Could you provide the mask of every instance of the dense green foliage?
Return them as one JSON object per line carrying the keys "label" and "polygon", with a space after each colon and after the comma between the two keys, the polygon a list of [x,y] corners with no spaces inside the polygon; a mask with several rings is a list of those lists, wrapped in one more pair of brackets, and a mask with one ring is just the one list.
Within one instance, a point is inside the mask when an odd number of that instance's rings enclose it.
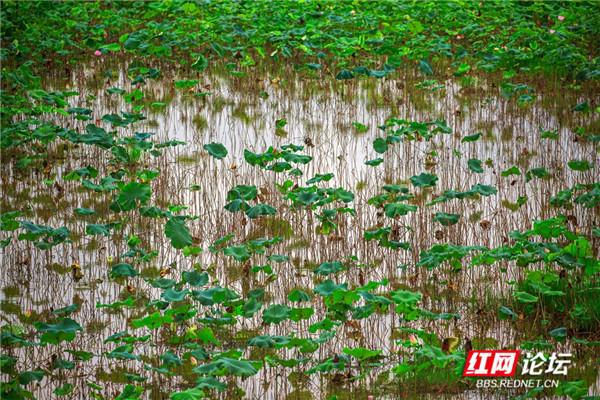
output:
{"label": "dense green foliage", "polygon": [[2,9],[3,60],[18,63],[31,60],[41,63],[77,62],[78,58],[99,49],[106,53],[123,51],[138,55],[166,58],[202,71],[211,62],[226,62],[232,70],[254,65],[268,59],[306,69],[326,69],[340,78],[351,78],[355,73],[382,77],[404,63],[416,62],[426,75],[436,72],[431,65],[438,61],[448,61],[457,77],[474,70],[520,73],[552,72],[580,79],[597,78],[600,73],[597,44],[600,40],[599,19],[596,2],[527,2],[491,1],[487,2],[457,1],[453,2],[333,1],[278,1],[276,5],[268,1],[224,1],[205,2],[177,1],[155,2],[4,2]]}
{"label": "dense green foliage", "polygon": [[[468,348],[494,348],[498,343],[471,343],[470,338],[439,337],[424,327],[458,323],[465,312],[449,300],[450,313],[431,307],[431,298],[445,296],[385,278],[363,279],[377,265],[353,254],[318,261],[307,270],[315,285],[295,288],[276,301],[269,290],[295,261],[273,249],[288,240],[285,230],[269,235],[196,237],[202,218],[184,206],[160,201],[162,171],[157,164],[169,150],[187,145],[177,140],[160,141],[135,129],[146,117],[149,106],[142,101],[145,81],[160,78],[159,62],[188,66],[186,79],[173,81],[173,89],[200,96],[198,76],[222,65],[235,80],[277,65],[294,67],[301,76],[337,80],[393,78],[399,68],[414,69],[428,79],[483,74],[503,80],[496,86],[501,97],[522,106],[533,101],[533,88],[512,78],[534,79],[544,73],[565,81],[594,82],[600,75],[597,44],[600,40],[600,15],[595,2],[330,2],[326,1],[106,2],[3,2],[1,11],[2,59],[2,174],[21,176],[31,172],[47,177],[40,183],[57,189],[72,184],[77,194],[95,200],[73,206],[74,226],[49,226],[37,220],[26,202],[1,211],[0,223],[2,251],[27,243],[32,251],[52,253],[63,246],[78,246],[80,237],[113,243],[124,251],[106,258],[104,278],[120,290],[112,303],[95,302],[93,312],[122,320],[124,329],[104,338],[103,352],[96,355],[75,343],[86,332],[77,320],[81,304],[54,304],[44,313],[19,314],[16,321],[2,318],[2,398],[30,398],[37,382],[52,382],[55,396],[68,396],[82,389],[64,373],[101,357],[106,366],[137,365],[121,376],[118,399],[138,399],[168,380],[171,400],[230,395],[239,382],[269,367],[331,377],[331,382],[359,381],[375,371],[378,379],[372,389],[383,395],[406,383],[417,393],[470,390],[474,381],[460,376]],[[383,248],[388,256],[414,251],[414,263],[397,267],[425,273],[436,271],[447,286],[454,276],[480,269],[507,271],[507,264],[518,271],[509,284],[509,294],[486,305],[483,299],[466,299],[467,310],[488,313],[524,336],[520,348],[549,350],[566,341],[584,354],[597,346],[600,311],[598,225],[584,232],[566,215],[574,209],[599,215],[600,183],[590,181],[598,160],[574,158],[564,166],[570,177],[587,173],[585,183],[562,185],[549,198],[551,209],[511,232],[499,246],[439,241],[430,246],[417,247],[399,237],[398,225],[410,232],[420,228],[401,225],[403,218],[418,213],[438,230],[462,225],[468,217],[443,208],[460,201],[475,205],[499,194],[498,186],[529,185],[553,178],[547,167],[514,165],[498,173],[493,180],[450,190],[425,162],[421,171],[396,183],[377,182],[377,193],[367,197],[365,208],[377,215],[377,225],[355,227],[357,239]],[[255,226],[280,216],[303,215],[316,233],[331,240],[360,212],[355,205],[359,196],[350,189],[331,183],[335,173],[324,171],[305,177],[306,167],[315,161],[305,145],[290,142],[257,150],[244,149],[239,161],[254,171],[278,178],[269,200],[254,182],[234,183],[223,192],[225,215]],[[71,105],[78,92],[49,90],[42,80],[43,73],[108,55],[131,60],[126,73],[131,90],[111,86],[106,92],[122,99],[128,108],[100,116],[92,109]],[[393,117],[381,122],[369,145],[379,158],[364,161],[373,169],[394,158],[395,148],[458,138],[459,147],[451,150],[456,155],[482,143],[482,133],[463,135],[441,120],[412,121]],[[346,344],[334,354],[318,351],[361,323],[384,317],[399,323],[392,331],[395,350]],[[224,285],[211,266],[199,262],[204,252],[245,275],[246,291]],[[146,271],[164,250],[155,241],[145,239],[147,227],[159,227],[156,234],[184,261],[149,275]],[[58,148],[77,165],[85,148],[97,156],[51,177],[44,175],[60,162],[49,154]],[[227,163],[236,155],[221,143],[208,140],[200,147],[211,163]],[[589,381],[568,378],[552,394],[584,397]],[[31,348],[53,349],[52,362],[32,367],[22,355]],[[491,168],[492,161],[464,157],[460,167],[477,178]],[[575,137],[598,155],[598,132],[580,130]],[[102,382],[86,381],[86,393],[95,399],[110,398]],[[598,115],[597,103],[582,102],[568,112]],[[502,203],[507,210],[517,211],[530,200],[526,195]],[[71,265],[73,283],[83,279],[80,265]],[[275,120],[276,134],[285,134],[286,118]],[[544,140],[558,140],[557,132],[542,131]],[[362,135],[370,129],[355,121],[353,128]],[[215,199],[218,187],[208,187],[205,193]],[[260,330],[238,329],[258,321]],[[430,158],[447,149],[442,146],[428,153]],[[438,85],[435,80],[420,82],[424,88]],[[534,389],[523,396],[541,394]],[[162,353],[149,355],[148,348]]]}

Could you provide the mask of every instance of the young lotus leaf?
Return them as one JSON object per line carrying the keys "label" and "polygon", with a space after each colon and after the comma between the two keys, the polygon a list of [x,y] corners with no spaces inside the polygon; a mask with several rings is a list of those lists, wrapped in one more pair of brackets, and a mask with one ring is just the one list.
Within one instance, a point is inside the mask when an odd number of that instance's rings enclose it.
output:
{"label": "young lotus leaf", "polygon": [[215,336],[213,330],[209,327],[206,327],[199,329],[196,331],[194,336],[198,339],[205,344],[212,344],[218,346],[222,344],[219,341]]}
{"label": "young lotus leaf", "polygon": [[256,186],[252,185],[237,185],[228,192],[227,197],[228,201],[240,199],[242,200],[249,201],[254,200],[257,196],[258,192]]}
{"label": "young lotus leaf", "polygon": [[417,303],[421,301],[422,295],[420,292],[413,292],[405,290],[399,290],[391,292],[393,301],[398,304],[403,304],[412,306],[416,306]]}
{"label": "young lotus leaf", "polygon": [[207,376],[196,379],[196,388],[201,389],[213,389],[222,392],[227,389],[227,385],[215,378],[210,376]]}
{"label": "young lotus leaf", "polygon": [[18,376],[18,382],[22,385],[27,385],[32,382],[37,381],[42,381],[45,375],[45,372],[41,370],[36,370],[34,371],[27,371],[21,372]]}
{"label": "young lotus leaf", "polygon": [[39,333],[42,333],[40,340],[42,344],[58,344],[64,341],[72,341],[75,337],[76,333],[83,330],[81,326],[75,321],[69,318],[61,318],[57,324],[50,324],[38,322],[34,324]]}
{"label": "young lotus leaf", "polygon": [[222,376],[227,374],[245,377],[254,375],[259,372],[255,365],[260,363],[251,362],[246,360],[240,360],[227,357],[221,357],[211,362],[195,368],[192,370],[199,374],[205,374],[218,376]]}
{"label": "young lotus leaf", "polygon": [[310,301],[311,297],[309,294],[302,290],[298,289],[293,289],[288,295],[288,300],[292,302],[305,302]]}
{"label": "young lotus leaf", "polygon": [[264,310],[262,318],[265,323],[270,324],[272,323],[277,324],[289,318],[290,316],[291,310],[288,306],[276,304],[273,304]]}
{"label": "young lotus leaf", "polygon": [[321,264],[316,268],[315,268],[313,272],[319,275],[327,275],[339,272],[343,270],[344,270],[344,265],[339,261],[335,261],[333,262],[325,262]]}
{"label": "young lotus leaf", "polygon": [[151,330],[159,328],[163,324],[172,322],[172,318],[167,317],[166,315],[164,316],[158,311],[157,311],[147,316],[142,318],[132,320],[131,325],[134,329],[138,329],[144,327],[146,327]]}
{"label": "young lotus leaf", "polygon": [[182,280],[192,286],[203,286],[207,284],[209,280],[208,273],[204,272],[192,271],[182,271]]}
{"label": "young lotus leaf", "polygon": [[314,308],[312,307],[307,307],[303,308],[292,308],[290,312],[289,319],[293,321],[298,322],[302,320],[306,320],[311,318],[314,313]]}
{"label": "young lotus leaf", "polygon": [[278,263],[281,263],[289,261],[289,256],[285,255],[275,254],[271,254],[273,255],[268,256],[268,260],[271,261]]}
{"label": "young lotus leaf", "polygon": [[390,218],[395,218],[399,216],[403,216],[408,214],[409,212],[413,212],[417,210],[418,206],[402,203],[391,203],[385,205],[384,209],[385,211],[385,215]]}
{"label": "young lotus leaf", "polygon": [[532,168],[527,171],[525,175],[526,179],[526,183],[527,182],[531,181],[534,177],[541,179],[546,178],[550,176],[550,173],[543,167],[539,167],[535,168]]}
{"label": "young lotus leaf", "polygon": [[173,393],[169,396],[170,400],[199,400],[205,397],[204,393],[201,389],[197,388],[193,388],[182,391]]}
{"label": "young lotus leaf", "polygon": [[381,138],[378,138],[373,141],[373,147],[376,152],[381,154],[385,153],[388,149],[388,144],[386,140]]}
{"label": "young lotus leaf", "polygon": [[250,207],[250,208],[246,210],[246,214],[249,218],[253,219],[257,218],[261,216],[273,215],[276,213],[276,209],[273,207],[269,205],[265,204],[258,204],[258,205]]}
{"label": "young lotus leaf", "polygon": [[449,226],[458,223],[460,216],[459,214],[455,214],[449,213],[437,212],[432,220],[436,221],[445,226]]}
{"label": "young lotus leaf", "polygon": [[482,134],[480,133],[474,133],[476,134],[466,136],[461,139],[461,143],[465,143],[478,141],[481,138]]}
{"label": "young lotus leaf", "polygon": [[188,257],[192,256],[196,256],[200,254],[203,250],[201,247],[195,246],[187,246],[185,247],[184,247],[182,253],[183,251],[184,256]]}
{"label": "young lotus leaf", "polygon": [[111,267],[110,277],[114,278],[129,277],[134,277],[138,275],[139,274],[133,267],[133,266],[127,263],[119,263]]}
{"label": "young lotus leaf", "polygon": [[139,206],[147,203],[151,196],[151,188],[149,184],[135,182],[131,182],[122,187],[116,201],[120,211],[127,211],[135,209]]}
{"label": "young lotus leaf", "polygon": [[315,285],[314,292],[324,297],[329,296],[338,290],[347,290],[347,284],[343,283],[343,284],[336,285],[332,280],[329,279],[319,284]]}
{"label": "young lotus leaf", "polygon": [[467,163],[468,165],[469,170],[476,173],[482,173],[483,171],[482,165],[482,161],[478,159],[469,159]]}
{"label": "young lotus leaf", "polygon": [[205,144],[203,147],[208,153],[217,159],[222,159],[227,156],[228,152],[224,145],[220,143],[211,143],[209,144]]}
{"label": "young lotus leaf", "polygon": [[517,175],[517,176],[521,175],[521,171],[520,170],[517,166],[513,166],[501,172],[501,176],[504,177],[505,177],[513,175]]}
{"label": "young lotus leaf", "polygon": [[365,165],[372,166],[374,167],[379,165],[384,162],[383,158],[376,158],[374,159],[365,161]]}
{"label": "young lotus leaf", "polygon": [[355,78],[351,71],[345,69],[343,70],[342,70],[336,75],[336,79],[341,80],[347,80]]}
{"label": "young lotus leaf", "polygon": [[97,235],[110,236],[111,225],[105,224],[88,224],[86,227],[86,234],[89,235]]}
{"label": "young lotus leaf", "polygon": [[187,289],[179,291],[172,288],[171,288],[163,292],[161,296],[165,301],[172,302],[179,302],[184,300],[186,296],[189,292]]}
{"label": "young lotus leaf", "polygon": [[319,196],[317,193],[309,191],[303,191],[298,194],[297,200],[301,203],[306,206],[308,206],[314,203],[318,200],[319,200]]}
{"label": "young lotus leaf", "polygon": [[347,348],[347,347],[343,349],[343,353],[353,357],[360,361],[363,361],[370,358],[378,357],[382,352],[382,350],[372,350],[364,348]]}
{"label": "young lotus leaf", "polygon": [[57,388],[53,391],[54,394],[58,396],[64,396],[68,395],[72,393],[74,387],[73,385],[69,383],[65,383],[65,384]]}
{"label": "young lotus leaf", "polygon": [[517,320],[518,316],[513,310],[508,307],[504,306],[500,306],[499,309],[499,315],[500,319],[503,319],[510,318],[514,321],[515,320]]}
{"label": "young lotus leaf", "polygon": [[247,260],[250,258],[250,254],[246,246],[231,246],[224,249],[223,252],[226,256],[230,256],[234,258],[236,260],[242,262]]}
{"label": "young lotus leaf", "polygon": [[108,358],[123,360],[138,360],[140,357],[132,353],[134,349],[133,344],[125,344],[117,347],[113,350],[107,353],[106,354]]}
{"label": "young lotus leaf", "polygon": [[140,397],[143,393],[145,389],[142,387],[136,386],[129,384],[127,384],[124,389],[119,396],[115,397],[115,400],[133,400],[140,399]]}
{"label": "young lotus leaf", "polygon": [[224,206],[224,207],[227,211],[235,213],[235,212],[248,210],[248,208],[250,208],[249,204],[244,201],[245,200],[238,199],[234,199]]}
{"label": "young lotus leaf", "polygon": [[518,302],[525,303],[537,303],[539,299],[538,297],[526,292],[518,291],[514,293],[514,297]]}
{"label": "young lotus leaf", "polygon": [[428,61],[424,60],[420,60],[419,63],[420,70],[426,75],[433,75],[433,70],[431,66]]}
{"label": "young lotus leaf", "polygon": [[283,153],[283,156],[286,161],[301,164],[305,164],[309,163],[312,159],[312,157],[307,155],[297,154],[293,153],[289,153],[285,152],[287,153]]}
{"label": "young lotus leaf", "polygon": [[71,304],[71,305],[57,309],[53,310],[52,314],[59,316],[65,316],[71,314],[75,312],[79,309],[79,305],[77,304]]}
{"label": "young lotus leaf", "polygon": [[558,340],[559,341],[563,341],[566,339],[567,335],[567,328],[563,327],[559,327],[559,328],[552,329],[549,333],[550,336]]}
{"label": "young lotus leaf", "polygon": [[586,171],[592,168],[592,166],[589,161],[585,160],[572,160],[568,162],[568,166],[571,170],[578,171]]}
{"label": "young lotus leaf", "polygon": [[76,214],[81,215],[86,215],[84,216],[96,214],[95,213],[95,211],[88,208],[75,208],[74,210]]}
{"label": "young lotus leaf", "polygon": [[435,175],[426,173],[422,173],[419,175],[413,176],[409,179],[413,185],[417,187],[434,187],[438,180],[438,177]]}
{"label": "young lotus leaf", "polygon": [[208,61],[204,55],[200,54],[193,64],[191,66],[195,71],[201,72],[205,70],[208,66]]}
{"label": "young lotus leaf", "polygon": [[472,192],[484,196],[489,196],[497,193],[497,189],[491,186],[487,185],[479,184],[475,184],[471,189]]}
{"label": "young lotus leaf", "polygon": [[273,348],[277,346],[282,346],[288,344],[290,341],[289,337],[283,336],[260,335],[254,337],[248,341],[248,346],[255,346],[261,348]]}
{"label": "young lotus leaf", "polygon": [[189,89],[190,89],[196,86],[199,82],[198,80],[179,80],[174,82],[174,84],[175,88],[184,90]]}
{"label": "young lotus leaf", "polygon": [[329,173],[325,174],[317,174],[312,178],[306,181],[307,185],[311,185],[320,182],[327,181],[331,180],[334,176],[334,174],[332,173]]}
{"label": "young lotus leaf", "polygon": [[174,217],[169,219],[165,225],[164,232],[166,237],[170,239],[172,246],[177,249],[181,249],[192,244],[192,238],[183,218],[179,217]]}

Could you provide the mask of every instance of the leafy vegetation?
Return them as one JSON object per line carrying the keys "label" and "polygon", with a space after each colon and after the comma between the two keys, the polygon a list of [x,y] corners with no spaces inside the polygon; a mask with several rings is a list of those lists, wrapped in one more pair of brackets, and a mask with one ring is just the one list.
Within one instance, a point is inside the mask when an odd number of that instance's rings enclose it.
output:
{"label": "leafy vegetation", "polygon": [[[2,398],[188,399],[274,396],[270,374],[285,381],[289,398],[313,398],[310,375],[317,375],[328,398],[436,396],[441,393],[472,394],[476,379],[461,377],[468,349],[507,348],[572,351],[578,357],[568,377],[556,388],[535,388],[518,396],[568,396],[577,400],[597,390],[597,359],[600,328],[598,133],[599,21],[595,2],[298,2],[174,1],[162,2],[4,2],[0,10],[2,46],[1,112],[2,197],[0,250],[4,261],[1,335]],[[514,112],[506,125],[493,115],[484,124],[467,124],[464,114],[486,114],[489,103]],[[548,98],[563,96],[545,83],[554,81],[574,103],[550,107]],[[225,134],[236,124],[259,133],[248,140]],[[542,128],[516,119],[526,113],[541,115]],[[452,109],[440,111],[429,103],[444,105],[443,96],[453,96]],[[309,118],[299,120],[293,104],[301,104]],[[368,113],[355,113],[357,106],[345,101],[363,101]]]}

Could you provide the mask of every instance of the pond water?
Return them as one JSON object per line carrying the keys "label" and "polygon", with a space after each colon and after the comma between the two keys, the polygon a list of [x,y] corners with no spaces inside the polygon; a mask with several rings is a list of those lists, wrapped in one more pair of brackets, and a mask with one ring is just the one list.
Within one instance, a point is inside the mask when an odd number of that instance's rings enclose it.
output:
{"label": "pond water", "polygon": [[[196,267],[208,271],[210,280],[247,298],[253,289],[265,288],[265,304],[288,304],[287,295],[298,287],[309,293],[327,278],[354,287],[388,279],[387,290],[402,288],[423,293],[421,307],[444,316],[405,322],[392,310],[341,323],[333,337],[308,354],[294,349],[271,350],[245,346],[248,339],[258,335],[289,335],[319,337],[308,328],[325,317],[326,307],[319,295],[301,306],[315,308],[309,319],[265,325],[259,312],[232,325],[212,326],[221,349],[240,349],[246,359],[307,357],[309,363],[292,368],[266,366],[250,378],[227,377],[224,398],[241,397],[255,399],[364,398],[371,393],[379,398],[418,397],[491,398],[489,394],[455,384],[426,387],[417,380],[401,383],[386,380],[389,367],[403,361],[398,340],[409,337],[400,327],[422,329],[443,338],[457,337],[462,347],[468,340],[499,348],[513,348],[544,333],[527,318],[516,322],[498,319],[497,306],[509,303],[516,282],[528,271],[505,261],[472,267],[465,257],[461,269],[416,267],[421,252],[438,243],[497,247],[508,242],[508,232],[528,230],[532,221],[555,216],[548,200],[560,190],[597,179],[599,162],[594,144],[577,139],[573,132],[578,126],[599,126],[590,115],[569,112],[585,95],[550,82],[532,103],[522,106],[502,96],[494,81],[447,79],[435,91],[418,85],[422,79],[407,72],[399,78],[351,82],[305,79],[291,71],[275,69],[236,79],[215,69],[190,89],[176,89],[175,81],[189,78],[189,72],[161,68],[161,77],[139,85],[146,119],[118,130],[120,135],[152,131],[154,141],[180,140],[186,144],[165,149],[161,156],[143,158],[144,167],[161,173],[152,183],[152,204],[164,209],[173,205],[186,206],[185,213],[197,217],[187,222],[195,246],[204,248],[200,255],[188,257],[172,247],[164,234],[164,221],[141,217],[136,213],[113,214],[108,208],[114,194],[83,189],[80,182],[62,180],[68,172],[91,164],[102,177],[115,170],[110,151],[85,145],[57,144],[50,146],[48,167],[22,172],[10,164],[2,164],[2,208],[26,210],[26,218],[41,225],[70,228],[72,241],[42,252],[27,241],[15,241],[2,250],[2,319],[10,323],[45,320],[53,309],[80,304],[73,317],[83,328],[73,342],[61,345],[60,350],[77,349],[94,353],[93,359],[72,370],[55,371],[57,381],[75,384],[74,398],[90,398],[89,381],[101,385],[108,399],[122,391],[125,371],[148,377],[152,384],[147,398],[158,399],[196,379],[185,364],[174,378],[144,369],[142,360],[113,360],[105,354],[117,346],[103,341],[116,332],[131,331],[131,320],[146,316],[146,301],[160,299],[163,289],[151,286],[148,281],[162,277],[177,281],[182,273]],[[75,121],[71,116],[55,119],[57,124],[83,131],[89,122],[110,129],[101,116],[133,109],[123,96],[105,91],[113,87],[134,91],[125,63],[96,62],[83,68],[44,78],[46,87],[80,92],[70,99],[70,106],[93,109],[91,121]],[[317,185],[353,191],[355,213],[336,217],[337,228],[329,235],[318,233],[318,212],[292,206],[276,188],[288,179],[302,187],[314,175],[332,173],[334,178]],[[391,117],[420,122],[444,120],[452,132],[395,144],[382,156],[373,149],[373,140],[386,134],[378,127]],[[362,371],[357,365],[342,374],[305,374],[306,370],[349,347],[381,349],[386,361],[368,371],[363,379],[352,379]],[[297,165],[303,176],[292,176],[252,166],[244,160],[244,149],[257,153],[289,144],[305,146],[299,153],[313,157],[311,163]],[[255,219],[225,210],[228,191],[237,185],[257,185],[260,202],[276,207],[275,215]],[[138,235],[145,248],[158,251],[156,258],[136,266],[142,275],[125,281],[109,279],[109,269],[129,250],[124,237]],[[393,220],[367,201],[391,184],[406,185],[416,196],[409,201],[419,208]],[[258,238],[280,236],[283,240],[243,263],[208,250],[215,240],[233,233],[229,246]],[[151,339],[134,347],[143,360],[158,366],[158,356],[173,348],[168,339],[185,333],[181,326],[167,326],[158,330],[138,329],[135,335],[151,334]],[[495,186],[497,194],[426,205],[446,190],[467,191],[477,184]],[[596,381],[590,393],[600,391],[596,359],[599,351],[589,348],[577,354],[574,369]],[[48,365],[58,356],[56,347],[32,347],[19,350],[18,356],[29,367]],[[597,209],[575,208],[569,211],[569,224],[587,235],[600,223]],[[389,226],[394,240],[410,244],[410,250],[385,248],[364,239],[364,231]],[[523,176],[502,177],[500,173],[515,165],[523,172],[544,166],[551,176],[526,182]],[[124,229],[108,236],[85,236],[86,224],[122,222]],[[326,261],[347,260],[348,269],[327,277],[315,274],[312,269]],[[408,179],[425,172],[439,177],[433,188],[414,188]],[[213,142],[223,143],[229,153],[222,161],[208,155],[202,145]],[[583,173],[566,169],[568,160],[593,160],[597,166]],[[437,212],[460,214],[459,223],[445,227],[432,219]],[[118,310],[96,307],[128,298],[134,296],[137,306]],[[38,385],[33,392],[39,398],[53,398],[54,385]],[[467,165],[468,159],[481,159],[483,172],[474,174]],[[94,208],[96,215],[82,216],[73,212],[76,207]],[[251,271],[254,265],[272,266],[273,274]],[[558,140],[543,139],[540,132],[557,130]],[[381,156],[383,163],[373,168],[364,162]],[[462,142],[465,136],[482,133],[478,141]],[[572,350],[569,340],[556,349]],[[199,307],[200,318],[209,307]],[[274,254],[290,258],[267,259]]]}

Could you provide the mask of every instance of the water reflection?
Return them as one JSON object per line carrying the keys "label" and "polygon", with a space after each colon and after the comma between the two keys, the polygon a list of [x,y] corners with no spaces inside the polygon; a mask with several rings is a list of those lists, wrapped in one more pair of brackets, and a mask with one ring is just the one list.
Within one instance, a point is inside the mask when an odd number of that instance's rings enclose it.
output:
{"label": "water reflection", "polygon": [[[173,82],[189,77],[186,73],[162,68],[163,78],[141,85],[146,120],[119,130],[123,135],[138,132],[156,132],[155,141],[180,140],[188,144],[165,150],[162,157],[145,159],[147,166],[161,171],[153,184],[153,205],[186,205],[186,212],[199,218],[189,223],[192,235],[206,251],[193,260],[174,250],[164,236],[163,225],[129,214],[123,233],[109,238],[84,235],[86,224],[117,222],[107,208],[112,196],[80,189],[79,184],[61,180],[71,170],[93,164],[103,177],[112,170],[109,153],[95,148],[59,145],[50,148],[54,163],[45,171],[20,172],[9,164],[2,164],[3,209],[25,209],[31,221],[55,227],[66,225],[74,234],[73,242],[42,252],[24,242],[15,242],[2,251],[3,319],[8,322],[42,320],[51,310],[77,302],[81,308],[74,317],[85,329],[68,348],[92,351],[96,357],[65,375],[81,398],[87,397],[86,381],[100,380],[110,398],[123,388],[106,376],[108,365],[153,377],[152,398],[160,398],[183,382],[143,370],[141,362],[109,361],[103,353],[114,348],[102,341],[112,333],[127,330],[129,321],[144,314],[136,308],[113,313],[95,307],[97,303],[111,303],[130,294],[155,300],[162,293],[139,278],[133,279],[129,288],[108,279],[109,259],[118,260],[127,248],[121,237],[136,233],[147,248],[159,250],[159,257],[144,266],[143,276],[163,276],[176,279],[196,261],[210,270],[212,279],[245,295],[254,288],[265,287],[270,303],[286,303],[287,294],[294,288],[312,288],[317,281],[311,270],[315,264],[354,255],[365,265],[337,274],[335,280],[353,286],[387,278],[394,289],[405,285],[424,294],[422,307],[437,312],[459,313],[460,320],[403,322],[393,312],[342,325],[336,337],[307,357],[322,361],[348,347],[380,348],[386,356],[398,353],[398,326],[416,327],[444,337],[493,338],[499,347],[512,347],[535,333],[515,330],[510,322],[496,320],[497,299],[511,294],[509,282],[525,275],[520,268],[499,262],[492,267],[465,268],[459,273],[414,268],[421,251],[436,243],[500,246],[510,231],[529,229],[529,221],[555,215],[548,203],[550,196],[577,183],[592,183],[599,167],[575,174],[564,166],[571,159],[597,160],[594,145],[573,139],[573,127],[595,123],[587,117],[563,112],[578,100],[576,92],[550,93],[524,109],[501,97],[493,85],[482,81],[476,90],[449,79],[435,92],[417,88],[418,78],[409,74],[399,79],[347,83],[307,80],[279,72],[235,80],[217,73],[204,76],[193,90],[177,90]],[[378,369],[368,375],[366,382],[337,383],[317,374],[290,383],[289,370],[267,367],[251,378],[237,381],[247,398],[324,398],[334,394],[341,398],[359,397],[394,389],[381,384]],[[334,173],[334,178],[324,185],[354,191],[356,215],[339,219],[339,229],[329,237],[315,233],[318,223],[313,212],[291,209],[275,188],[289,178],[301,186],[315,174]],[[120,95],[106,93],[111,86],[133,91],[123,63],[96,63],[64,77],[48,77],[45,84],[56,89],[70,88],[79,92],[70,105],[91,108],[97,124],[103,115],[133,109]],[[240,264],[206,250],[211,243],[230,232],[238,242],[265,236],[284,236],[284,242],[271,248],[267,254],[288,254],[290,262],[272,263],[278,279],[268,283],[264,274],[252,274]],[[386,160],[376,169],[363,163],[379,156],[372,148],[373,139],[384,135],[378,127],[391,117],[415,121],[445,120],[454,133],[423,141],[398,143],[382,157]],[[392,221],[366,202],[387,183],[407,183],[410,177],[427,171],[440,177],[436,187],[427,191],[410,187],[417,196],[418,211]],[[243,160],[244,148],[257,152],[291,143],[306,145],[304,150],[314,161],[300,168],[304,176],[297,178],[252,167]],[[259,315],[217,332],[223,343],[244,348],[244,339],[234,339],[240,332],[308,336],[308,325],[323,319],[325,306],[315,301],[315,315],[306,321],[264,326]],[[254,184],[260,189],[261,201],[277,208],[276,216],[249,221],[243,213],[232,214],[224,209],[227,191],[238,184]],[[455,200],[429,207],[424,204],[447,189],[463,191],[478,183],[496,186],[499,194],[474,200]],[[391,225],[399,240],[411,243],[411,251],[385,249],[363,239],[364,229]],[[500,178],[500,172],[514,165],[526,169],[545,166],[552,174],[552,179]],[[596,211],[577,207],[570,212],[580,231],[588,233],[600,222]],[[50,362],[53,349],[35,347],[22,350],[19,356],[29,367]],[[203,143],[222,142],[230,153],[224,160],[213,159],[202,148]],[[446,228],[432,221],[434,212],[460,213],[460,223]],[[137,347],[136,353],[151,357],[170,349],[163,340],[155,340],[159,345]],[[483,173],[471,173],[466,164],[471,157],[486,161]],[[521,195],[529,200],[514,212],[506,208],[501,200],[515,201]],[[58,121],[82,131],[88,122],[65,117]],[[97,217],[74,216],[76,206],[97,209]],[[540,129],[558,129],[558,141],[540,139]],[[39,398],[49,398],[54,387],[41,386],[33,390]],[[481,131],[483,139],[474,143],[461,143],[462,137]],[[469,391],[453,395],[462,398],[491,398],[479,392]],[[301,357],[297,350],[278,350],[281,358]],[[83,278],[74,280],[73,266],[80,265]],[[253,264],[268,264],[266,256],[254,256]],[[397,387],[398,395],[416,395],[409,389]],[[60,185],[42,183],[55,174]],[[17,287],[20,292],[9,298],[6,289]],[[287,119],[284,129],[277,129],[276,120]],[[366,132],[359,132],[353,122],[367,126]],[[236,396],[232,388],[223,397]]]}

